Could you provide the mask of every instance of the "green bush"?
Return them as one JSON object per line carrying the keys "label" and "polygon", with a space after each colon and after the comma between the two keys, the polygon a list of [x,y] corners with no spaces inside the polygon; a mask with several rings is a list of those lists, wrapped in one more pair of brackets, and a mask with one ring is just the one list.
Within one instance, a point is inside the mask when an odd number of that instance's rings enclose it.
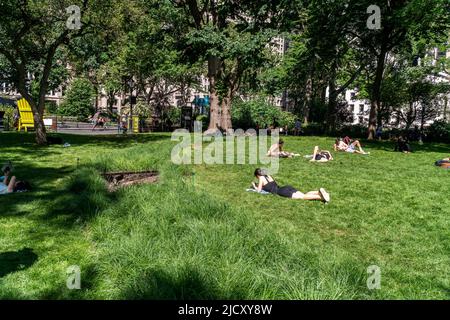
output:
{"label": "green bush", "polygon": [[171,125],[179,125],[181,120],[181,108],[177,107],[173,107],[168,111],[167,116],[168,120],[173,124]]}
{"label": "green bush", "polygon": [[58,113],[66,116],[77,117],[81,121],[85,120],[91,115],[95,112],[93,101],[95,97],[95,91],[92,85],[89,81],[85,79],[80,78],[74,80],[66,95],[62,104],[58,109]]}
{"label": "green bush", "polygon": [[426,139],[429,141],[450,143],[450,123],[448,123],[442,120],[438,120],[440,121],[436,121],[425,131]]}
{"label": "green bush", "polygon": [[355,124],[357,125],[348,125],[339,130],[335,136],[342,137],[348,136],[354,138],[367,138],[368,132],[368,127],[360,124]]}
{"label": "green bush", "polygon": [[209,125],[209,121],[210,121],[208,116],[201,114],[203,115],[199,115],[196,117],[196,121],[202,122],[202,128],[203,130],[207,130],[207,129]]}
{"label": "green bush", "polygon": [[13,129],[14,125],[14,108],[10,106],[4,105],[0,105],[0,111],[5,112],[3,122],[4,120],[4,124],[5,130],[9,130]]}
{"label": "green bush", "polygon": [[54,115],[58,114],[58,107],[55,101],[49,101],[45,103],[45,111],[47,115]]}
{"label": "green bush", "polygon": [[323,124],[315,123],[309,123],[309,124],[302,127],[302,131],[303,135],[308,136],[321,136],[325,134],[326,129],[324,125]]}
{"label": "green bush", "polygon": [[267,128],[271,126],[278,127],[283,127],[288,126],[288,128],[293,128],[295,121],[295,116],[288,112],[283,111],[279,108],[268,103],[265,98],[254,99],[256,100],[244,101],[234,101],[232,109],[232,116],[233,126],[237,128],[246,129],[259,127],[260,128]]}

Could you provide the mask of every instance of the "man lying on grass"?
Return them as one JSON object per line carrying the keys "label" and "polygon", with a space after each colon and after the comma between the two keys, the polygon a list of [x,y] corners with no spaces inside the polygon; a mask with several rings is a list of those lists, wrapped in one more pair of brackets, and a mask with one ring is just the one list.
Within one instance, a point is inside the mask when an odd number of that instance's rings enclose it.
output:
{"label": "man lying on grass", "polygon": [[343,151],[349,153],[354,153],[358,154],[369,155],[370,153],[365,152],[362,148],[361,144],[358,140],[354,141],[353,142],[348,144],[346,143],[341,139],[337,139],[334,146],[334,150],[337,151]]}
{"label": "man lying on grass", "polygon": [[291,186],[286,186],[280,187],[274,179],[269,175],[265,174],[260,168],[256,169],[254,174],[258,181],[258,186],[253,182],[252,184],[253,188],[260,192],[263,190],[270,193],[284,197],[297,200],[320,200],[326,203],[330,202],[330,195],[326,190],[322,188],[318,191],[312,191],[305,194],[297,190]]}
{"label": "man lying on grass", "polygon": [[284,143],[284,141],[283,140],[279,140],[279,142],[273,145],[272,145],[267,154],[267,156],[272,157],[287,158],[291,158],[295,156],[300,156],[297,154],[292,153],[285,151],[283,151]]}
{"label": "man lying on grass", "polygon": [[320,163],[327,162],[333,160],[333,158],[330,152],[325,150],[321,150],[318,145],[314,148],[314,152],[311,160],[309,161],[314,162],[322,162]]}
{"label": "man lying on grass", "polygon": [[4,176],[0,178],[0,195],[8,194],[18,192],[25,192],[30,190],[31,188],[28,182],[24,181],[16,181],[16,177],[14,176],[9,179],[10,171],[8,170],[4,172]]}

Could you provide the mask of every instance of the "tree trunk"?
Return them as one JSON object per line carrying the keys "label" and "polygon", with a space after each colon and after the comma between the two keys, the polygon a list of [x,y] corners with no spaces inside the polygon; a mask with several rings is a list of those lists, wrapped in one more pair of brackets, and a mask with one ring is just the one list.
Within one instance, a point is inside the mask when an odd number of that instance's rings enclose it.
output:
{"label": "tree trunk", "polygon": [[22,83],[20,83],[19,88],[19,92],[22,96],[29,104],[31,108],[33,115],[35,134],[35,140],[38,145],[47,145],[47,135],[45,126],[43,121],[43,117],[45,102],[45,96],[39,98],[40,104],[36,104],[35,102],[27,91]]}
{"label": "tree trunk", "polygon": [[47,138],[46,129],[43,120],[43,116],[44,115],[39,112],[34,112],[33,110],[34,124],[35,131],[36,137],[36,143],[39,145],[46,145],[47,143]]}
{"label": "tree trunk", "polygon": [[337,99],[336,90],[336,71],[337,65],[336,60],[335,60],[332,65],[330,72],[329,85],[329,95],[327,115],[327,131],[329,134],[333,132],[336,128]]}
{"label": "tree trunk", "polygon": [[220,106],[219,101],[219,95],[217,89],[217,74],[220,67],[220,62],[218,58],[210,56],[208,59],[208,75],[210,86],[210,121],[209,125],[208,130],[218,130],[221,124],[221,119],[219,110]]}
{"label": "tree trunk", "polygon": [[307,81],[306,87],[305,100],[304,108],[303,109],[304,125],[307,126],[309,121],[309,116],[312,103],[313,88],[312,79],[312,75],[310,75]]}
{"label": "tree trunk", "polygon": [[232,129],[231,110],[232,95],[233,95],[231,90],[228,90],[227,96],[222,100],[221,117],[221,126],[222,130],[228,131],[228,130]]}
{"label": "tree trunk", "polygon": [[379,109],[377,113],[377,128],[381,127],[383,123],[382,112],[380,112],[384,109]]}
{"label": "tree trunk", "polygon": [[444,105],[443,118],[446,123],[448,119],[448,114],[447,116],[448,110],[448,97],[446,97],[448,96],[444,97]]}
{"label": "tree trunk", "polygon": [[383,44],[381,48],[381,51],[378,57],[375,79],[373,84],[371,100],[371,106],[369,118],[368,140],[373,140],[375,137],[376,128],[377,124],[377,111],[381,109],[381,87],[383,78],[385,63],[386,58],[387,54],[386,46]]}
{"label": "tree trunk", "polygon": [[97,84],[94,84],[95,96],[95,112],[97,112],[99,107],[99,88]]}

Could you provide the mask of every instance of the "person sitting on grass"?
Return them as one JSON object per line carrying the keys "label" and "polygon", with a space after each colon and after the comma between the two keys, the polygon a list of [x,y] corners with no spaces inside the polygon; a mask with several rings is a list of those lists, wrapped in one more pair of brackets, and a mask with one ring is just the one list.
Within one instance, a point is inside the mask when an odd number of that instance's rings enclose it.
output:
{"label": "person sitting on grass", "polygon": [[412,149],[410,146],[408,139],[403,136],[399,136],[396,140],[396,145],[394,149],[395,152],[401,152],[407,154],[412,153]]}
{"label": "person sitting on grass", "polygon": [[334,160],[330,152],[325,150],[320,150],[319,146],[314,147],[314,151],[312,159],[309,161],[314,162],[327,162],[333,160]]}
{"label": "person sitting on grass", "polygon": [[285,151],[283,151],[284,143],[284,141],[280,139],[279,142],[271,146],[267,154],[267,156],[272,157],[287,158],[291,158],[295,156],[300,156],[297,154],[292,153]]}
{"label": "person sitting on grass", "polygon": [[6,171],[4,172],[5,176],[1,177],[0,178],[0,195],[2,195],[19,192],[25,192],[31,190],[30,184],[28,182],[24,181],[17,181],[15,176],[11,177],[9,180],[9,176],[10,172]]}
{"label": "person sitting on grass", "polygon": [[318,200],[322,201],[326,203],[330,202],[330,195],[326,190],[322,188],[318,191],[312,191],[305,194],[297,190],[291,186],[286,186],[280,187],[277,183],[271,176],[264,173],[263,170],[258,168],[256,169],[254,174],[258,181],[258,186],[253,182],[252,184],[253,188],[259,192],[263,190],[270,193],[284,197],[297,200]]}
{"label": "person sitting on grass", "polygon": [[360,154],[368,155],[371,153],[365,152],[362,148],[361,143],[357,140],[354,141],[348,144],[346,143],[341,139],[337,139],[334,146],[334,150],[337,151],[341,151],[349,153],[353,153]]}

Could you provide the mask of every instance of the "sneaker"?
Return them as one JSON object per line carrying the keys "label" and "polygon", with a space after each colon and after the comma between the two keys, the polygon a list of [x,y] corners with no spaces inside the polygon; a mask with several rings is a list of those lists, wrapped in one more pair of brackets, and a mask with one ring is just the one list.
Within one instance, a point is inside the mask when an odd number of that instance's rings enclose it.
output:
{"label": "sneaker", "polygon": [[330,200],[330,196],[328,192],[325,192],[327,191],[323,188],[321,188],[320,191],[320,193],[324,201],[324,202],[329,203],[331,199]]}

